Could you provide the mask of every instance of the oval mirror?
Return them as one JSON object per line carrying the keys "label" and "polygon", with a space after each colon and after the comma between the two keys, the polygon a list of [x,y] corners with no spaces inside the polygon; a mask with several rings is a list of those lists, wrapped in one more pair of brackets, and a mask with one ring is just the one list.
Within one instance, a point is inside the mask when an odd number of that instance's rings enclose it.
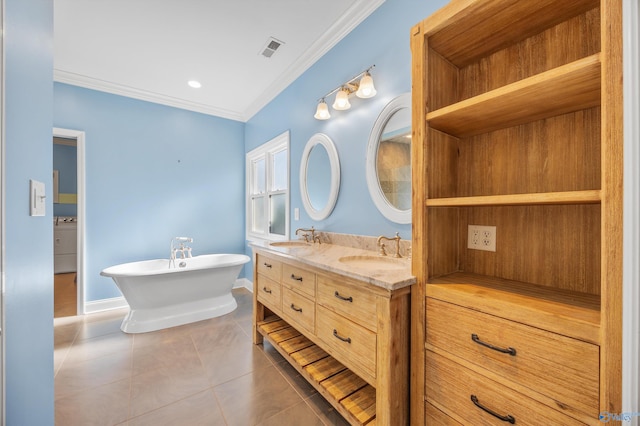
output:
{"label": "oval mirror", "polygon": [[338,154],[333,142],[326,134],[318,133],[309,138],[302,155],[300,171],[300,179],[301,197],[307,214],[314,220],[322,220],[328,217],[334,208],[338,195],[340,183],[340,168]]}
{"label": "oval mirror", "polygon": [[396,223],[406,224],[411,223],[411,97],[409,92],[392,99],[384,108],[374,124],[368,143],[366,161],[366,175],[368,188],[373,201],[380,212],[388,219]]}

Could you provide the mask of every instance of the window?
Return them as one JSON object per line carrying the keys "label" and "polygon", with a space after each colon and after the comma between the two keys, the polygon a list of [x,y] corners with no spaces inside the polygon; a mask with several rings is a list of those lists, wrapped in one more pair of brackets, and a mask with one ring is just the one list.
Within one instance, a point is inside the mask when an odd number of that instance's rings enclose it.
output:
{"label": "window", "polygon": [[249,152],[246,157],[247,207],[247,239],[287,240],[289,235],[289,132],[287,131],[261,146]]}

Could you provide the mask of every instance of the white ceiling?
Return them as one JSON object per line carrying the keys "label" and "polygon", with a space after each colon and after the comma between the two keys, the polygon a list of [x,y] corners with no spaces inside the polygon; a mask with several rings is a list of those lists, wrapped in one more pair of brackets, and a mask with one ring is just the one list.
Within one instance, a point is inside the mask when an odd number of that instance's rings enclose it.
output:
{"label": "white ceiling", "polygon": [[[245,122],[270,101],[384,2],[383,0],[72,0],[54,0],[54,80],[61,82],[173,106]],[[271,37],[284,43],[269,59],[260,55]],[[202,83],[200,90],[189,87],[186,81],[194,79]]]}

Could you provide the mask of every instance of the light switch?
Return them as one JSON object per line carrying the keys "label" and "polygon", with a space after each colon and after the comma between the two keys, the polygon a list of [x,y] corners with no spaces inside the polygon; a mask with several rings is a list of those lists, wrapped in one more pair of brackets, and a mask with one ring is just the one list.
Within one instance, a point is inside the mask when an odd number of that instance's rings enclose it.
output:
{"label": "light switch", "polygon": [[30,216],[45,216],[45,183],[33,180],[30,180]]}
{"label": "light switch", "polygon": [[299,220],[299,208],[294,208],[294,220],[297,221]]}

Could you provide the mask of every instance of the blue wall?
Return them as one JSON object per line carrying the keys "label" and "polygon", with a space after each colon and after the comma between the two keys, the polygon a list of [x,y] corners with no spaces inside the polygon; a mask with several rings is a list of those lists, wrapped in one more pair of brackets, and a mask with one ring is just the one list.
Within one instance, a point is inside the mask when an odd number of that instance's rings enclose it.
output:
{"label": "blue wall", "polygon": [[54,83],[54,127],[85,131],[86,231],[85,275],[86,301],[92,301],[121,296],[111,279],[99,276],[101,270],[114,264],[157,258],[168,258],[170,239],[175,236],[194,237],[193,255],[211,253],[242,253],[244,249],[244,123],[58,83]]}
{"label": "blue wall", "polygon": [[[291,229],[314,226],[318,229],[334,232],[375,236],[382,234],[393,235],[397,230],[404,239],[411,238],[411,225],[402,225],[391,222],[379,213],[370,197],[366,182],[365,161],[368,139],[375,121],[386,104],[395,97],[411,90],[410,28],[443,5],[448,1],[387,0],[385,3],[270,103],[247,122],[245,136],[245,148],[247,152],[290,128],[291,142],[291,219],[295,208],[300,209],[300,221],[291,221]],[[304,147],[311,136],[318,132],[325,133],[333,140],[339,155],[341,166],[341,186],[335,209],[325,221],[313,221],[305,212],[300,193],[299,167]],[[360,99],[352,95],[350,99],[352,109],[345,111],[335,111],[330,107],[331,118],[324,122],[313,118],[318,98],[364,70],[372,64],[376,64],[372,74],[378,94],[373,98]],[[327,103],[333,103],[333,94]]]}
{"label": "blue wall", "polygon": [[[3,302],[4,328],[2,332],[5,355],[4,371],[6,383],[6,424],[26,426],[53,425],[54,416],[53,355],[53,280],[52,179],[51,175],[52,153],[51,134],[52,130],[53,20],[53,0],[4,0],[4,19],[5,88],[4,123],[5,130],[4,185],[3,199],[4,209],[4,286]],[[29,217],[29,179],[45,182],[46,188],[46,217]]]}

